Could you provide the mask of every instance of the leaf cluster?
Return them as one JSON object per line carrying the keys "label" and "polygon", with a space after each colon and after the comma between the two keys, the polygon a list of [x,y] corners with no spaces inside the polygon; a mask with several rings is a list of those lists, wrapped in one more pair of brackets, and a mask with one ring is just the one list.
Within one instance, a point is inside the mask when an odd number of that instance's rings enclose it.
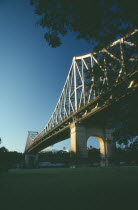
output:
{"label": "leaf cluster", "polygon": [[128,1],[122,0],[85,0],[85,2],[82,0],[76,0],[72,1],[68,0],[30,0],[30,4],[34,6],[35,10],[35,14],[39,15],[40,19],[37,23],[42,27],[46,29],[45,38],[49,45],[53,47],[57,47],[61,45],[61,41],[62,37],[66,35],[69,32],[76,32],[76,38],[79,39],[83,38],[89,43],[93,45],[100,43],[100,48],[108,43],[110,39],[111,43],[117,36],[121,36],[130,30],[131,32],[135,28],[137,28],[137,20],[138,14],[137,1],[135,0]]}

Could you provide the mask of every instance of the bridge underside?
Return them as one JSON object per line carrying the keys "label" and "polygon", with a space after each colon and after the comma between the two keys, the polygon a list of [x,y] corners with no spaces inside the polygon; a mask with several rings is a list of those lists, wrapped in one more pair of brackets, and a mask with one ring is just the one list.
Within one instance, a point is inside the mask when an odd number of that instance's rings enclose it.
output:
{"label": "bridge underside", "polygon": [[[82,125],[86,127],[87,128],[104,128],[102,129],[108,128],[112,129],[116,126],[115,125],[113,120],[115,113],[119,115],[122,110],[121,109],[127,102],[128,101],[132,101],[132,103],[135,103],[135,99],[137,98],[138,91],[136,87],[135,89],[134,87],[134,91],[133,91],[128,94],[128,93],[123,96],[120,92],[116,91],[114,91],[116,92],[109,97],[111,98],[112,96],[111,103],[108,99],[107,104],[106,101],[102,102],[100,98],[98,98],[91,104],[85,107],[74,115],[71,116],[71,117],[64,121],[49,132],[45,135],[41,137],[35,142],[32,145],[27,152],[30,153],[36,153],[42,150],[47,147],[66,139],[70,138],[70,128],[73,123]],[[135,82],[134,84],[137,88],[138,78],[138,73],[137,72],[137,77],[135,77]],[[112,100],[113,98],[117,98],[117,100]],[[129,80],[133,81],[133,77]],[[130,81],[128,81],[128,84],[130,84]],[[119,98],[118,95],[122,95]]]}

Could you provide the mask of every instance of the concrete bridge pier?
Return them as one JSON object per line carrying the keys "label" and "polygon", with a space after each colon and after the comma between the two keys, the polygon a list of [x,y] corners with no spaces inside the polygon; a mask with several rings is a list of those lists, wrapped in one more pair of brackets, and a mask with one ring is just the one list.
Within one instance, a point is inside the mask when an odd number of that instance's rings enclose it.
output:
{"label": "concrete bridge pier", "polygon": [[90,136],[96,137],[100,144],[101,164],[100,162],[101,167],[105,167],[109,166],[109,160],[112,155],[113,151],[113,149],[115,146],[112,136],[113,129],[109,128],[92,127],[88,127],[84,125],[73,123],[72,123],[70,127],[70,134],[71,144],[70,142],[71,148],[71,152],[76,155],[77,158],[87,158],[88,156],[87,145],[87,141]]}
{"label": "concrete bridge pier", "polygon": [[71,148],[71,152],[76,155],[77,158],[86,158],[88,157],[88,153],[86,145],[87,139],[86,130],[84,126],[78,125],[74,123],[72,125],[71,123],[70,130],[70,135],[71,143],[70,141]]}
{"label": "concrete bridge pier", "polygon": [[38,165],[39,154],[32,154],[26,153],[25,156],[25,167],[29,168],[32,167],[30,168],[34,167],[37,167]]}

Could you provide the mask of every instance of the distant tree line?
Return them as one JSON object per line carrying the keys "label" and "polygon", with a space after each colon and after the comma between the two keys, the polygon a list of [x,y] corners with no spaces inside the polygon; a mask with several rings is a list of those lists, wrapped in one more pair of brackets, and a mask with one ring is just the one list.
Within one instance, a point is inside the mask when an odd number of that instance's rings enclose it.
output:
{"label": "distant tree line", "polygon": [[118,165],[119,163],[124,162],[124,164],[129,165],[138,165],[138,144],[132,144],[132,145],[128,147],[122,148],[121,147],[117,148],[116,149],[113,155],[111,162]]}
{"label": "distant tree line", "polygon": [[[63,163],[68,166],[69,165],[75,163],[88,163],[92,165],[95,163],[100,163],[101,160],[100,149],[92,148],[90,147],[88,150],[88,158],[83,159],[79,159],[74,156],[73,155],[71,152],[58,151],[57,153],[52,153],[52,151],[49,152],[39,153],[39,162],[44,162],[59,163]],[[125,164],[132,165],[138,165],[138,144],[136,143],[129,145],[129,147],[117,147],[113,153],[113,155],[109,160],[111,164],[116,165],[120,165],[121,162],[124,162]]]}
{"label": "distant tree line", "polygon": [[23,162],[24,160],[23,154],[21,153],[19,153],[15,151],[8,151],[8,149],[3,146],[4,147],[0,147],[0,172],[7,171],[8,171],[8,169],[12,168],[16,168],[18,163]]}

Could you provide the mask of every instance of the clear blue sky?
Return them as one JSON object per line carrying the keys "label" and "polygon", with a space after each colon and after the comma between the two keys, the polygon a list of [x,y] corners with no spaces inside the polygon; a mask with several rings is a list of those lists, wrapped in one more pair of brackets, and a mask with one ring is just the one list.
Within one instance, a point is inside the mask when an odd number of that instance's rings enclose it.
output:
{"label": "clear blue sky", "polygon": [[[34,8],[29,5],[29,0],[0,0],[0,136],[2,139],[2,146],[4,146],[11,151],[24,152],[25,145],[28,131],[41,131],[47,123],[55,107],[62,89],[72,61],[72,57],[88,53],[92,51],[92,47],[83,40],[76,40],[74,35],[70,34],[63,39],[63,44],[61,47],[54,49],[48,46],[43,37],[45,30],[35,24],[38,18],[34,13]],[[69,149],[69,139],[53,146],[54,149],[62,149],[64,146]],[[96,144],[92,146],[98,146]]]}

